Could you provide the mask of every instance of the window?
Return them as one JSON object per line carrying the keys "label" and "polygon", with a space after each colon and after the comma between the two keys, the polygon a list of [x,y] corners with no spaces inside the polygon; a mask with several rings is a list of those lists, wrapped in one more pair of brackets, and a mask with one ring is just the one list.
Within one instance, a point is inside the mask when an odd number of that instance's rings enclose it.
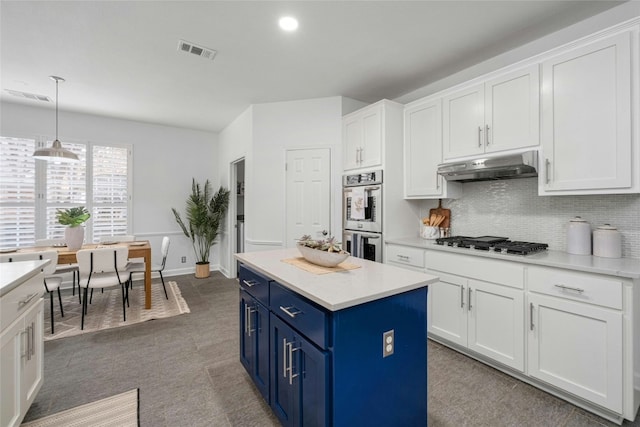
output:
{"label": "window", "polygon": [[[85,225],[85,242],[97,242],[102,235],[130,234],[131,178],[131,148],[126,146],[114,146],[92,143],[65,142],[64,146],[77,154],[81,161],[74,163],[59,163],[34,160],[32,155],[38,142],[32,139],[0,137],[0,247],[21,247],[34,245],[37,238],[63,238],[65,227],[57,223],[56,210],[77,206],[85,206],[91,214],[91,218]],[[51,145],[49,141],[40,144]]]}

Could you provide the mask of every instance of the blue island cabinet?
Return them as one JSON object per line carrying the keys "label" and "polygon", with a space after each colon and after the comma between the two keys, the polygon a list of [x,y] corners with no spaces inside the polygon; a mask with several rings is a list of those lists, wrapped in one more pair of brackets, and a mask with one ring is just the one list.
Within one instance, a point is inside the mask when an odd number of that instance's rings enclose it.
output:
{"label": "blue island cabinet", "polygon": [[[269,356],[269,334],[268,281],[262,276],[249,274],[246,270],[241,278],[242,285],[251,291],[253,295],[241,287],[240,294],[240,314],[239,318],[240,330],[240,361],[251,377],[255,385],[267,402],[269,402],[269,377],[270,373]],[[243,278],[246,283],[242,283]]]}
{"label": "blue island cabinet", "polygon": [[[427,374],[426,287],[420,288],[334,311],[326,309],[275,281],[262,276],[268,284],[269,336],[269,393],[265,398],[278,418],[284,426],[427,426]],[[241,294],[252,288],[243,283],[248,274],[258,274],[243,265],[240,271]],[[258,388],[263,387],[247,367]],[[241,311],[241,328],[245,314]],[[241,341],[241,361],[244,356]],[[266,352],[261,345],[259,352]]]}

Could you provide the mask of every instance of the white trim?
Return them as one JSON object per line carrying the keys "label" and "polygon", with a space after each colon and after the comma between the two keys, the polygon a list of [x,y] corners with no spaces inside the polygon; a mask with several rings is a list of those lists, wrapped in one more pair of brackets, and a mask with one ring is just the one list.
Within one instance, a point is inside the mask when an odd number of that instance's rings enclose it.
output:
{"label": "white trim", "polygon": [[283,246],[285,242],[281,241],[276,241],[260,240],[248,239],[250,238],[245,238],[246,243],[257,246]]}

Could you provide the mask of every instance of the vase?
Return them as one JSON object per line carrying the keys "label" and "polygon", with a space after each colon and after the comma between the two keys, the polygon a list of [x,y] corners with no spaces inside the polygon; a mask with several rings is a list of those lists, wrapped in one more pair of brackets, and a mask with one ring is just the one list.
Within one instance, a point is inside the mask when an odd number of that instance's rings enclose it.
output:
{"label": "vase", "polygon": [[196,267],[195,276],[197,278],[208,278],[210,275],[210,263],[208,262],[206,263],[196,263]]}
{"label": "vase", "polygon": [[73,251],[79,250],[82,247],[84,239],[84,226],[77,226],[75,227],[67,227],[65,230],[65,241],[68,250]]}

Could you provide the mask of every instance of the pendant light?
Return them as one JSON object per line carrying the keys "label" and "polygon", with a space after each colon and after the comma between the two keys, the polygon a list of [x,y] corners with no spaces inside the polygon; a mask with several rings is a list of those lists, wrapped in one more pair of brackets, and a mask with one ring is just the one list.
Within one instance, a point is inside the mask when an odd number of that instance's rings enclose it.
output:
{"label": "pendant light", "polygon": [[55,76],[50,76],[50,78],[56,82],[56,105],[55,109],[56,113],[56,136],[50,148],[40,148],[35,151],[33,155],[34,158],[42,160],[60,162],[71,162],[80,161],[77,155],[71,151],[63,148],[60,141],[58,139],[58,83],[66,81],[63,78]]}

